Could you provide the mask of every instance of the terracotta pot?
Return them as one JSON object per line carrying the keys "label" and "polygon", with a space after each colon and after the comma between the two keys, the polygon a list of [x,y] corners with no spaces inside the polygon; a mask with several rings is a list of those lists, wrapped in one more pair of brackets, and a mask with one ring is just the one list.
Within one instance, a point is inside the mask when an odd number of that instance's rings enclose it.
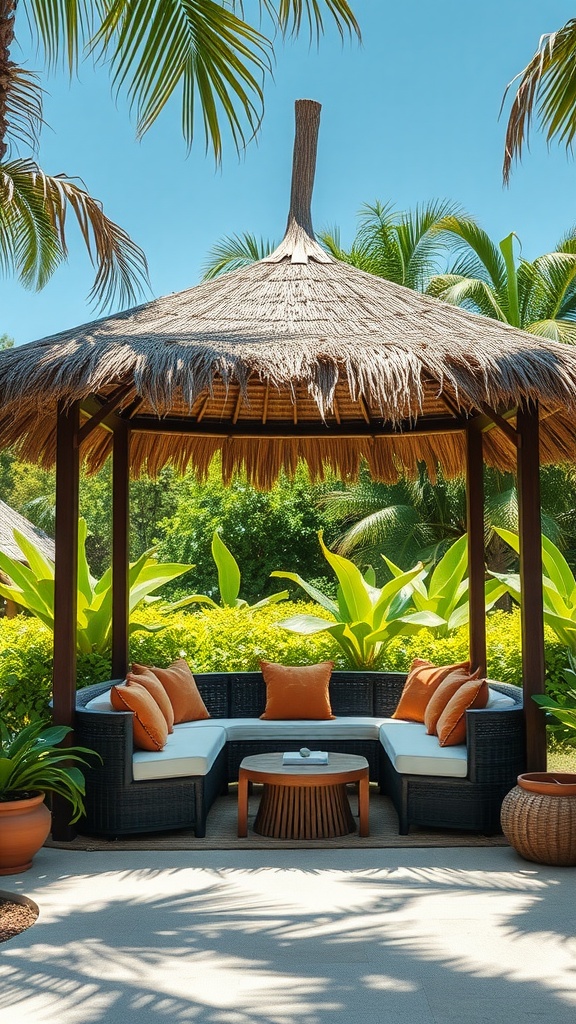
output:
{"label": "terracotta pot", "polygon": [[22,872],[31,867],[33,857],[42,846],[50,831],[51,825],[51,815],[44,802],[44,794],[40,793],[26,799],[0,802],[0,876]]}
{"label": "terracotta pot", "polygon": [[501,812],[502,829],[507,839],[517,852],[525,859],[539,863],[562,866],[576,865],[576,774],[568,773],[541,772],[519,775],[517,785],[504,799]]}

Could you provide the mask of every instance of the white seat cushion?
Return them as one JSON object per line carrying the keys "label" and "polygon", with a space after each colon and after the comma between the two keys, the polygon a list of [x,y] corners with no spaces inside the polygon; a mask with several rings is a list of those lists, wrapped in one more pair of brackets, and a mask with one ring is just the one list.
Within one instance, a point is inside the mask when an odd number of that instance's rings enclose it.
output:
{"label": "white seat cushion", "polygon": [[425,726],[420,723],[389,719],[380,727],[380,741],[397,772],[404,774],[409,774],[463,778],[467,776],[467,745],[440,747],[437,736],[426,734]]}
{"label": "white seat cushion", "polygon": [[204,728],[216,722],[226,730],[227,739],[238,741],[246,740],[250,741],[267,740],[282,742],[289,742],[293,740],[310,741],[357,739],[378,740],[380,726],[387,719],[363,716],[343,716],[332,720],[263,720],[256,718],[211,719],[204,722],[182,723],[175,727],[175,731]]}
{"label": "white seat cushion", "polygon": [[86,704],[85,709],[92,711],[112,711],[114,710],[111,703],[110,696],[111,690],[109,689],[101,694],[93,698]]}
{"label": "white seat cushion", "polygon": [[[489,685],[489,698],[486,707],[489,709],[517,707],[515,700],[510,696],[502,693]],[[492,680],[486,680],[489,684],[493,682]]]}
{"label": "white seat cushion", "polygon": [[226,742],[226,731],[220,726],[212,726],[192,733],[177,726],[174,732],[169,735],[163,751],[135,751],[133,755],[133,775],[135,781],[191,776],[203,776],[207,774]]}

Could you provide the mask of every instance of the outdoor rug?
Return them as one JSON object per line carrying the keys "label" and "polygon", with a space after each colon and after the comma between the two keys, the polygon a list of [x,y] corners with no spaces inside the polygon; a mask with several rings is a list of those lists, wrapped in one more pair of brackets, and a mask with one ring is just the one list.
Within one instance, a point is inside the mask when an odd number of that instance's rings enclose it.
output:
{"label": "outdoor rug", "polygon": [[[273,839],[257,835],[252,828],[260,797],[259,787],[255,786],[249,800],[248,836],[242,840],[237,837],[237,800],[236,787],[231,785],[229,794],[218,798],[209,813],[206,838],[197,839],[192,829],[183,829],[164,833],[146,834],[117,839],[102,839],[78,835],[71,843],[56,842],[48,838],[45,846],[86,851],[123,850],[193,850],[300,849],[304,847],[322,849],[345,848],[463,847],[504,846],[508,843],[502,835],[485,836],[467,832],[412,827],[409,836],[399,836],[397,815],[389,798],[378,793],[377,787],[371,787],[370,802],[370,836],[361,839],[356,832],[343,837],[311,840],[293,840]],[[357,811],[356,796],[350,791],[350,803],[355,817]]]}

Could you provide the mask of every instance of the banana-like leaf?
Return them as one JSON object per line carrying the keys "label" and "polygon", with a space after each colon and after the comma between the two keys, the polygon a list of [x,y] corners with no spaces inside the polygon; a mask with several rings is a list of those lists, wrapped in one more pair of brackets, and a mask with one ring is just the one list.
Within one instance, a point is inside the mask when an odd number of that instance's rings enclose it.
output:
{"label": "banana-like leaf", "polygon": [[300,576],[296,573],[281,571],[274,571],[269,574],[273,577],[288,579],[297,584],[315,601],[332,614],[337,619],[339,619],[339,607],[335,602],[322,593],[319,589],[308,583]]}
{"label": "banana-like leaf", "polygon": [[285,590],[280,592],[277,592],[262,599],[251,606],[252,609],[262,608],[279,602],[289,598],[289,590]]}
{"label": "banana-like leaf", "polygon": [[446,621],[434,613],[426,611],[427,612],[417,612],[396,618],[381,628],[373,632],[366,637],[367,641],[376,642],[384,640],[395,634],[403,631],[401,626],[405,625],[414,627],[418,627],[418,630],[424,628],[433,628],[445,625]]}
{"label": "banana-like leaf", "polygon": [[240,591],[241,575],[238,563],[220,537],[218,531],[214,531],[211,548],[213,558],[217,568],[220,594],[224,606],[234,607]]}
{"label": "banana-like leaf", "polygon": [[196,603],[209,605],[211,607],[218,608],[219,606],[213,599],[206,595],[194,594],[170,603],[163,605],[163,610],[168,611],[176,610],[190,605]]}
{"label": "banana-like leaf", "polygon": [[338,579],[346,605],[349,616],[356,621],[366,618],[371,621],[373,604],[367,585],[359,569],[351,560],[335,554],[328,549],[324,543],[322,531],[319,531],[319,539],[323,554],[333,569]]}
{"label": "banana-like leaf", "polygon": [[287,630],[305,635],[312,635],[320,632],[329,630],[335,624],[323,618],[308,614],[300,614],[281,621],[277,625]]}
{"label": "banana-like leaf", "polygon": [[46,558],[42,553],[37,545],[34,544],[19,531],[15,528],[13,531],[14,538],[18,545],[32,573],[39,579],[54,579],[54,563]]}
{"label": "banana-like leaf", "polygon": [[447,596],[455,590],[456,584],[460,582],[466,574],[468,562],[467,537],[465,534],[451,545],[432,571],[428,590],[431,597],[443,595]]}

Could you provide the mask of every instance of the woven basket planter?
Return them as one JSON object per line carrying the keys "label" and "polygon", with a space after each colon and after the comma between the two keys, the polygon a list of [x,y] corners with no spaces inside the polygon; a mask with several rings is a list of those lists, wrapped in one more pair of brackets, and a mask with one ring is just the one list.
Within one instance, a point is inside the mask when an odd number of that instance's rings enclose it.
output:
{"label": "woven basket planter", "polygon": [[507,840],[521,856],[528,860],[544,864],[564,866],[576,865],[576,774],[560,773],[533,773],[518,776],[518,784],[504,799],[501,811],[502,830]]}

